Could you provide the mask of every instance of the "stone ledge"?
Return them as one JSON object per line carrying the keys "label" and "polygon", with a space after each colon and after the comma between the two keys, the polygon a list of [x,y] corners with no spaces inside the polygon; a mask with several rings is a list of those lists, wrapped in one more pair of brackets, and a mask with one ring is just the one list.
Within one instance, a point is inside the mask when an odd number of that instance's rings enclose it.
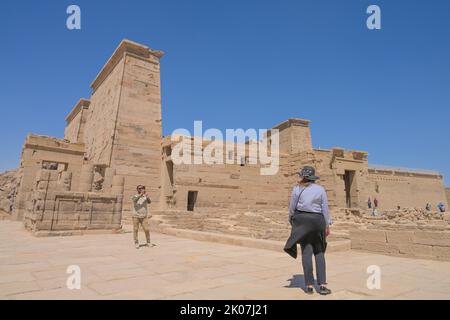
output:
{"label": "stone ledge", "polygon": [[144,45],[131,41],[127,39],[123,39],[112,55],[106,63],[98,74],[95,79],[91,84],[91,87],[95,93],[97,89],[109,75],[115,67],[122,59],[127,53],[132,55],[154,63],[159,63],[159,59],[164,55],[164,52],[158,50],[154,50]]}
{"label": "stone ledge", "polygon": [[122,227],[121,229],[105,230],[95,230],[97,229],[89,230],[75,230],[53,231],[36,231],[32,232],[33,235],[37,237],[50,237],[71,236],[89,235],[104,234],[114,234],[125,233],[125,231]]}
{"label": "stone ledge", "polygon": [[386,236],[386,232],[383,230],[358,229],[357,229],[351,229],[350,232],[350,239],[359,240],[382,243],[385,244],[387,241]]}
{"label": "stone ledge", "polygon": [[[270,250],[279,252],[283,250],[285,243],[284,241],[280,241],[266,240],[237,236],[215,233],[182,229],[168,228],[158,228],[157,233],[175,236],[181,238],[185,238],[202,241],[212,242],[260,249]],[[338,241],[332,241],[328,243],[327,252],[337,252],[350,250],[350,240],[340,240]]]}

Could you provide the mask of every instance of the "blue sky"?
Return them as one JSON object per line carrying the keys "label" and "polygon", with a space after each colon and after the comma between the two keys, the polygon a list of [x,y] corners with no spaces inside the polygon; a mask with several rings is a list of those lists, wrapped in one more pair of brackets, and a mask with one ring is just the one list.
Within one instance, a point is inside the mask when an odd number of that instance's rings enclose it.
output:
{"label": "blue sky", "polygon": [[[0,54],[1,121],[0,132],[0,172],[18,166],[23,140],[28,132],[63,137],[65,117],[80,97],[89,97],[91,92],[89,85],[122,39],[127,38],[167,52],[162,61],[163,127],[165,135],[177,128],[193,129],[193,120],[203,120],[203,128],[269,128],[288,118],[296,117],[310,119],[314,147],[328,148],[335,146],[368,151],[370,163],[437,170],[445,175],[446,184],[450,186],[450,0],[398,0],[394,1],[370,0],[303,0],[287,1],[239,0],[89,1],[19,1],[2,1],[0,13],[0,36],[2,43]],[[71,3],[81,6],[82,30],[70,32],[66,27],[66,9]],[[371,31],[366,28],[366,9],[371,4],[379,4],[382,14],[382,30]]]}

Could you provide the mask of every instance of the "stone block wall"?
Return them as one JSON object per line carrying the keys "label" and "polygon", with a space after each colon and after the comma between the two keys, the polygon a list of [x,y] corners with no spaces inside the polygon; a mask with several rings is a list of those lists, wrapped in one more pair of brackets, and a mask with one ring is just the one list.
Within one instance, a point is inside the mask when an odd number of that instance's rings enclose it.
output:
{"label": "stone block wall", "polygon": [[64,138],[72,143],[84,143],[84,131],[87,120],[89,117],[90,109],[89,111],[90,100],[84,99],[80,99],[78,102],[66,118],[66,127],[64,131]]}
{"label": "stone block wall", "polygon": [[26,208],[24,222],[26,229],[39,236],[46,235],[67,235],[76,232],[91,230],[102,230],[117,231],[121,229],[121,219],[123,191],[123,179],[119,179],[115,184],[119,184],[118,189],[114,184],[112,188],[116,193],[100,193],[85,191],[71,191],[71,180],[72,176],[71,172],[60,172],[53,170],[48,170],[42,169],[37,172],[35,188],[26,202]]}
{"label": "stone block wall", "polygon": [[178,211],[165,211],[155,212],[156,220],[160,220],[165,226],[178,229],[183,229],[247,237],[259,239],[285,241],[288,237],[290,233],[290,228],[285,211],[272,211],[268,210],[260,211],[247,211],[223,209],[219,208],[214,210],[208,209],[200,209],[196,212]]}
{"label": "stone block wall", "polygon": [[280,152],[287,154],[295,154],[306,151],[312,151],[312,147],[311,134],[309,126],[310,121],[302,119],[289,119],[280,124],[275,126],[274,129],[279,129],[279,134]]}
{"label": "stone block wall", "polygon": [[446,188],[446,192],[447,204],[446,211],[450,211],[450,208],[448,207],[450,204],[450,188],[448,187]]}
{"label": "stone block wall", "polygon": [[124,192],[124,215],[130,217],[132,195],[136,193],[136,186],[140,184],[145,185],[154,205],[159,206],[161,187],[162,128],[160,72],[160,59],[163,55],[161,51],[156,51],[128,40],[123,40],[91,84],[93,90],[83,132],[86,155],[89,162],[104,165],[113,169],[125,179]]}
{"label": "stone block wall", "polygon": [[396,226],[380,228],[375,226],[374,228],[354,229],[350,230],[351,248],[356,250],[360,250],[389,255],[439,260],[445,260],[450,261],[450,228],[447,223],[440,226],[424,226],[420,228],[416,226],[403,227],[398,225]]}
{"label": "stone block wall", "polygon": [[22,220],[24,216],[24,212],[27,200],[29,199],[30,195],[36,186],[36,175],[41,169],[53,166],[56,172],[68,171],[72,173],[71,186],[78,186],[81,167],[83,162],[84,148],[83,144],[70,143],[67,141],[46,136],[28,135],[25,141],[22,151],[20,167],[17,176],[17,195],[14,200],[13,215],[13,220]]}
{"label": "stone block wall", "polygon": [[197,191],[198,195],[195,207],[212,208],[224,208],[247,209],[251,210],[259,208],[286,208],[289,200],[289,184],[281,169],[277,175],[269,176],[263,176],[259,174],[260,168],[258,165],[249,165],[241,166],[237,164],[233,165],[179,165],[174,167],[174,184],[176,189],[175,207],[179,209],[187,209],[187,199],[189,191]]}
{"label": "stone block wall", "polygon": [[119,105],[124,64],[121,60],[114,69],[110,71],[100,84],[93,88],[94,91],[90,99],[91,101],[89,108],[89,112],[84,131],[84,142],[86,146],[85,150],[88,160],[92,162],[105,164],[109,165],[111,160],[112,146],[116,128],[116,122]]}
{"label": "stone block wall", "polygon": [[140,184],[145,185],[154,206],[159,206],[161,188],[162,142],[162,126],[160,84],[160,69],[159,58],[150,54],[139,56],[127,52],[123,58],[124,69],[119,108],[116,121],[117,125],[113,142],[110,166],[116,170],[117,174],[125,177],[124,208],[127,215],[132,205],[131,198],[136,192],[136,186]]}
{"label": "stone block wall", "polygon": [[431,204],[434,210],[437,210],[437,203],[442,202],[448,207],[442,176],[438,174],[400,171],[387,169],[383,170],[369,169],[369,182],[367,186],[368,193],[372,199],[377,198],[379,202],[379,207],[381,210],[386,209],[392,209],[398,206],[402,208],[409,207],[425,208],[427,203]]}
{"label": "stone block wall", "polygon": [[[231,235],[259,239],[275,241],[286,241],[289,236],[292,228],[288,222],[288,215],[286,210],[255,210],[249,211],[236,209],[232,210],[224,208],[200,208],[196,211],[192,212],[177,210],[151,211],[153,215],[151,220],[152,228],[164,232],[164,228],[170,228],[199,231],[205,232]],[[332,216],[336,218],[329,241],[344,240],[348,240],[348,225],[339,223],[347,221],[345,216],[333,211]]]}

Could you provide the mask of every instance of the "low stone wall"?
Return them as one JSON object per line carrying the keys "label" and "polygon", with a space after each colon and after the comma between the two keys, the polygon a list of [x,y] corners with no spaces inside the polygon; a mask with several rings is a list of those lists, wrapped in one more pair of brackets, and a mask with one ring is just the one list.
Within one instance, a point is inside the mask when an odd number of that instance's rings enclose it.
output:
{"label": "low stone wall", "polygon": [[[194,212],[182,211],[163,211],[153,212],[152,225],[156,231],[159,226],[163,228],[171,228],[189,230],[245,237],[264,240],[279,241],[286,241],[290,234],[291,230],[286,211],[269,210],[251,211],[230,211],[230,209],[205,209]],[[348,240],[347,226],[337,222],[333,227],[332,233],[329,240]]]}
{"label": "low stone wall", "polygon": [[290,231],[290,226],[287,220],[287,214],[284,212],[268,211],[254,212],[241,212],[225,210],[221,210],[207,210],[200,212],[175,211],[155,212],[155,218],[160,219],[163,225],[173,228],[224,234],[254,238],[279,241],[288,239]]}
{"label": "low stone wall", "polygon": [[402,226],[397,225],[393,226],[374,226],[370,228],[362,229],[350,229],[351,249],[360,250],[389,255],[438,260],[443,260],[450,261],[450,226]]}
{"label": "low stone wall", "polygon": [[[423,213],[419,210],[403,210],[374,217],[364,211],[340,208],[332,208],[332,214],[334,222],[331,231],[330,242],[346,240],[351,240],[351,249],[360,250],[388,255],[439,260],[450,260],[450,214],[440,214],[432,212]],[[285,210],[275,211],[275,210],[244,212],[217,209],[211,210],[204,209],[195,212],[179,211],[162,211],[153,213],[152,226],[154,230],[170,229],[195,231],[273,241],[285,241],[290,234],[290,226],[287,220],[287,214]]]}
{"label": "low stone wall", "polygon": [[71,182],[72,172],[61,172],[43,169],[38,171],[35,181],[35,187],[33,191],[28,194],[24,219],[25,228],[37,236],[46,236],[79,234],[88,231],[108,231],[117,232],[121,230],[121,218],[123,194],[123,178],[119,177],[115,178],[112,184],[111,192],[107,193],[101,192],[90,192],[91,184],[87,183],[86,190],[75,191],[71,190]]}

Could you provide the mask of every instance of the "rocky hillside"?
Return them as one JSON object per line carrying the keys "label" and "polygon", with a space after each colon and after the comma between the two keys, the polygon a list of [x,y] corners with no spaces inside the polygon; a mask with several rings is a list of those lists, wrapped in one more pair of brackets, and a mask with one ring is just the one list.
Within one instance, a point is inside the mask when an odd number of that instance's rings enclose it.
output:
{"label": "rocky hillside", "polygon": [[11,209],[16,191],[17,183],[17,169],[12,171],[8,171],[0,174],[0,212],[11,214]]}

